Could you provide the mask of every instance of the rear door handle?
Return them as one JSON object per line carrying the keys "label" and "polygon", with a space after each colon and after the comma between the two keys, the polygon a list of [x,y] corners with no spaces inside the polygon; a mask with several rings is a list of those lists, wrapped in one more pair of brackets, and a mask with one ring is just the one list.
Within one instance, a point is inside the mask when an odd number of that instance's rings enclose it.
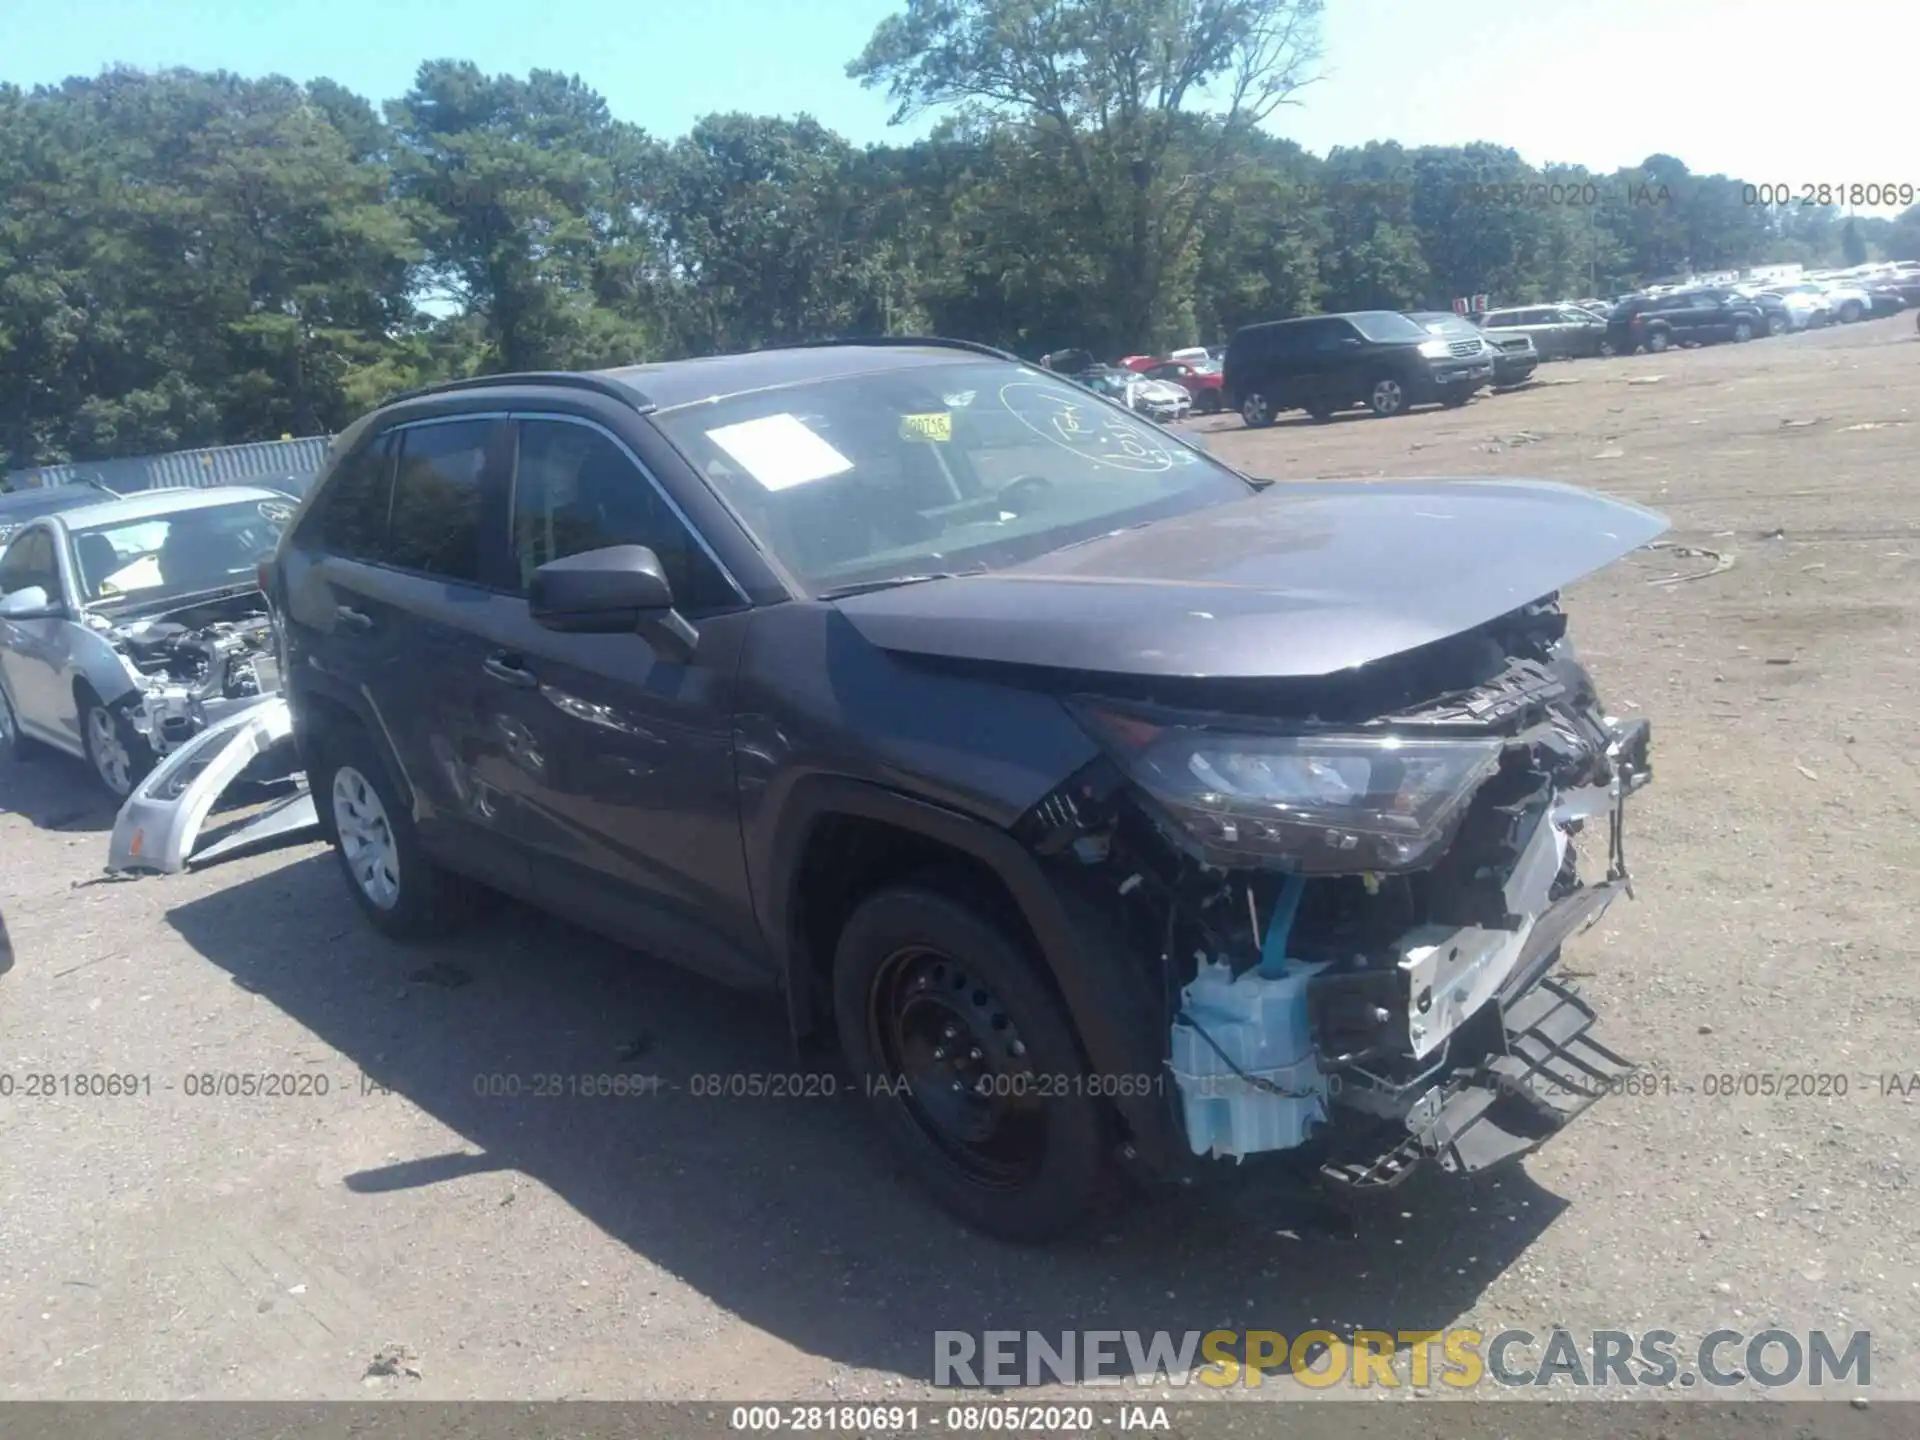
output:
{"label": "rear door handle", "polygon": [[517,688],[535,688],[538,684],[537,677],[520,663],[519,658],[507,652],[495,652],[483,661],[483,670],[490,676]]}
{"label": "rear door handle", "polygon": [[371,617],[362,612],[345,605],[337,605],[336,610],[336,619],[344,626],[359,631],[370,631],[373,627],[373,621]]}

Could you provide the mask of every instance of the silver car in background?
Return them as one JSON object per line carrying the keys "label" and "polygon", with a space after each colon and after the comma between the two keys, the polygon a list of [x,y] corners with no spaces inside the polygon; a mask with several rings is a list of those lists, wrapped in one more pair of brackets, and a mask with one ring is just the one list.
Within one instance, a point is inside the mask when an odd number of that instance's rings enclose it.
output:
{"label": "silver car in background", "polygon": [[258,583],[258,562],[270,556],[295,505],[287,495],[257,486],[159,489],[39,517],[17,529],[0,555],[0,747],[22,756],[40,745],[84,758],[107,790],[124,801],[155,763],[213,723],[278,689],[271,620]]}

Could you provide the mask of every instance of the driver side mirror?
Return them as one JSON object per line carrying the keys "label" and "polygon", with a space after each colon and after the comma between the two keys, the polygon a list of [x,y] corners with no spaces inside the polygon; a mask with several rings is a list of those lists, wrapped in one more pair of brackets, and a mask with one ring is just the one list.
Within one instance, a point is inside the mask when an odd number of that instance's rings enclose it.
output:
{"label": "driver side mirror", "polygon": [[43,587],[33,584],[0,598],[0,619],[22,620],[60,618],[65,615],[65,606],[53,601]]}
{"label": "driver side mirror", "polygon": [[671,588],[657,555],[647,546],[620,544],[550,561],[535,570],[528,588],[529,615],[544,628],[564,633],[595,634],[641,634],[674,652],[679,660],[691,657],[699,632],[674,609]]}

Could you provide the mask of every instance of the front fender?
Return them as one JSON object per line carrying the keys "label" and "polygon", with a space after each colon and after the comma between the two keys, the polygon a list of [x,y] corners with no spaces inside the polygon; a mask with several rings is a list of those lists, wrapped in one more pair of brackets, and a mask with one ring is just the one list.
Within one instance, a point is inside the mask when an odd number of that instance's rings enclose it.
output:
{"label": "front fender", "polygon": [[[207,818],[217,801],[256,758],[291,742],[292,714],[283,696],[272,695],[211,725],[174,751],[147,776],[123,805],[109,840],[108,873],[178,873],[186,867]],[[223,853],[241,849],[256,837],[290,841],[318,829],[310,799],[302,792],[225,839],[218,847]]]}
{"label": "front fender", "polygon": [[85,626],[74,626],[67,666],[71,680],[84,680],[105,705],[112,706],[128,697],[142,693],[145,687],[142,676],[104,633]]}

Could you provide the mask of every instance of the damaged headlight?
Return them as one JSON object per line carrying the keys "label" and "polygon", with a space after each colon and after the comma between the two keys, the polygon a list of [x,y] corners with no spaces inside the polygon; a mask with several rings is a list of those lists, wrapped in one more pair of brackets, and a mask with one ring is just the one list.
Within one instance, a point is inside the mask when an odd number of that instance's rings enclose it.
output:
{"label": "damaged headlight", "polygon": [[1396,872],[1424,868],[1444,849],[1476,789],[1498,767],[1503,746],[1499,739],[1442,739],[1384,734],[1258,733],[1189,720],[1154,719],[1080,702],[1073,710],[1137,785],[1147,792],[1213,863],[1255,865],[1304,873]]}

